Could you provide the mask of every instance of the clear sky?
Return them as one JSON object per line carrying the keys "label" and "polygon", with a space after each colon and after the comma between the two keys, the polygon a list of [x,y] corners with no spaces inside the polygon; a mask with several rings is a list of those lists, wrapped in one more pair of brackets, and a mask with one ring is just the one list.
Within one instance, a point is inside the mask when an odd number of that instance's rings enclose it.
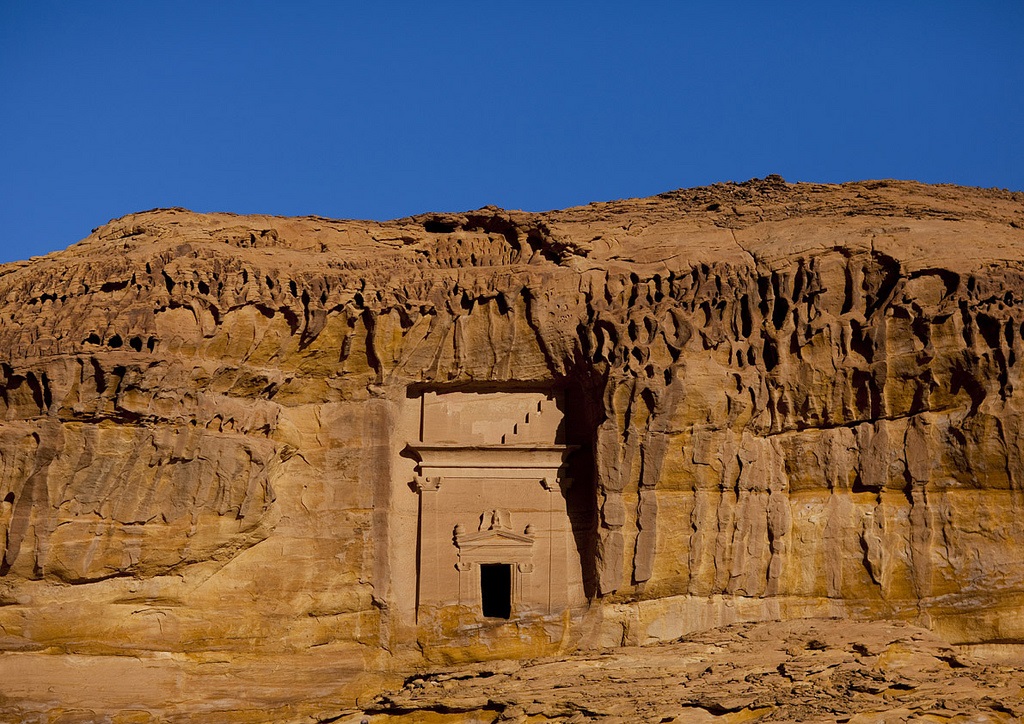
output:
{"label": "clear sky", "polygon": [[1024,0],[657,2],[485,2],[304,2],[0,0],[0,263],[63,248],[113,217],[155,207],[384,219],[424,212],[466,210],[486,205],[541,210],[777,173],[794,182],[893,178],[1024,189]]}

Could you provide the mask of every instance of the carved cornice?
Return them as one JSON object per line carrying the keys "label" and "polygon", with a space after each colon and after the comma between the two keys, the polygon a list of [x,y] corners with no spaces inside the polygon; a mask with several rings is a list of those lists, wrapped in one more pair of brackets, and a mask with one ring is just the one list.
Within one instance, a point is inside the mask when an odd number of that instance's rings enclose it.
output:
{"label": "carved cornice", "polygon": [[540,481],[546,478],[556,480],[567,459],[578,447],[565,445],[486,445],[466,446],[446,444],[412,444],[407,449],[416,457],[423,477],[440,476],[456,478],[535,478]]}

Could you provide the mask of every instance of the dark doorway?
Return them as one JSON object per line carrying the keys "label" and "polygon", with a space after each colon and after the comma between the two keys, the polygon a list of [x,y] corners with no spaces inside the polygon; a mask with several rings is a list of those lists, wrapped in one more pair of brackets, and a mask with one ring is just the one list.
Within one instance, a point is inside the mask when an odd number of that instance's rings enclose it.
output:
{"label": "dark doorway", "polygon": [[509,619],[511,614],[511,564],[481,564],[481,585],[482,609],[484,617]]}

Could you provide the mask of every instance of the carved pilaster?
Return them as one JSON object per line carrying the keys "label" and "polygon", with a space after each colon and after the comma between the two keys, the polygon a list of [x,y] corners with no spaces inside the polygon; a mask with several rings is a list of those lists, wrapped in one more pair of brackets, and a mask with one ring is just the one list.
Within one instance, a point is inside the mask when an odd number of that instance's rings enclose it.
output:
{"label": "carved pilaster", "polygon": [[421,493],[426,492],[437,492],[439,489],[443,478],[439,476],[426,477],[421,475],[417,475],[414,483],[417,492]]}
{"label": "carved pilaster", "polygon": [[417,475],[415,485],[420,497],[420,536],[421,544],[418,576],[419,586],[419,601],[427,603],[434,603],[441,600],[437,582],[441,558],[438,523],[439,517],[438,494],[442,480],[440,476],[428,476]]}

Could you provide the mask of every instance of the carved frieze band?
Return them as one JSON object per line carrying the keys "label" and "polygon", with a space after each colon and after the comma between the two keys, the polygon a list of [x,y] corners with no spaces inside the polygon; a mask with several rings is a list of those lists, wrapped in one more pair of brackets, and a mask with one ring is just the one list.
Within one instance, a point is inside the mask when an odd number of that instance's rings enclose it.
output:
{"label": "carved frieze band", "polygon": [[[520,562],[516,564],[516,568],[519,573],[527,574],[535,572],[535,565],[531,562]],[[463,572],[471,571],[476,564],[471,561],[460,561],[455,564],[455,567],[458,571]]]}

